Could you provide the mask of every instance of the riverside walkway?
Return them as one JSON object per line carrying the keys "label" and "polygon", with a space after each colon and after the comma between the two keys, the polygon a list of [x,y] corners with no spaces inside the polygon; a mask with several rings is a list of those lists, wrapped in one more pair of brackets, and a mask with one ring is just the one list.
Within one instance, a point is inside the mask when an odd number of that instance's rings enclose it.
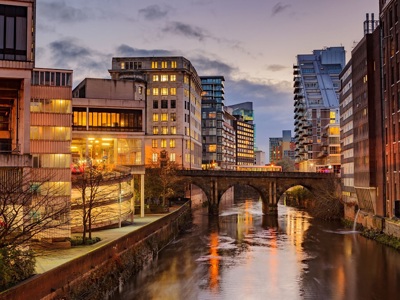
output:
{"label": "riverside walkway", "polygon": [[[41,274],[59,266],[67,262],[75,259],[99,248],[119,238],[159,219],[168,214],[150,214],[142,218],[138,216],[135,216],[133,224],[119,228],[115,228],[102,230],[99,230],[92,232],[92,237],[98,237],[102,240],[92,245],[80,246],[76,246],[66,249],[57,249],[41,250],[36,253],[36,274]],[[174,211],[177,207],[171,207],[170,212]],[[79,234],[73,234],[73,236],[79,236]]]}

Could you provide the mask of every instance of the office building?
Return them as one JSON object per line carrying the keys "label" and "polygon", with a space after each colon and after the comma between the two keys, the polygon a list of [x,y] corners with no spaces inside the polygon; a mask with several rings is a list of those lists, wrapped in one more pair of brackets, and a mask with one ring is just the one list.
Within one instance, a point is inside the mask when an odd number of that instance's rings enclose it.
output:
{"label": "office building", "polygon": [[[294,84],[294,119],[296,150],[296,161],[299,166],[299,170],[304,172],[317,171],[317,172],[330,170],[333,172],[340,172],[339,143],[339,134],[338,130],[339,124],[339,94],[340,84],[339,75],[345,65],[345,52],[343,47],[330,47],[319,50],[314,50],[312,54],[303,54],[297,55],[297,63],[293,66]],[[324,133],[326,140],[322,141]],[[330,145],[331,140],[334,144]],[[332,125],[336,123],[336,127]]]}
{"label": "office building", "polygon": [[153,164],[159,162],[159,160],[168,158],[170,162],[174,162],[180,167],[186,169],[201,169],[202,160],[201,133],[201,98],[202,90],[200,78],[190,61],[182,57],[113,57],[112,62],[112,68],[109,72],[113,80],[131,80],[145,83],[146,91],[139,100],[145,101],[145,108],[146,114],[144,118],[145,126],[145,164]]}

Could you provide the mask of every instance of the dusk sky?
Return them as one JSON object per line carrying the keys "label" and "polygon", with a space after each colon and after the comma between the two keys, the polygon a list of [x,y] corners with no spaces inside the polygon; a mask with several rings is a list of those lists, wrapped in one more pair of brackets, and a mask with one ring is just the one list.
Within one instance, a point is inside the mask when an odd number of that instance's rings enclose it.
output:
{"label": "dusk sky", "polygon": [[312,53],[314,49],[335,46],[344,46],[349,60],[352,48],[363,36],[363,24],[366,13],[374,13],[378,20],[378,0],[291,0],[281,1],[259,0],[174,0],[167,1],[111,0],[37,0],[36,67],[73,69],[74,73],[74,86],[86,77],[99,78],[109,78],[112,56],[183,56],[191,61],[200,76],[221,75],[225,77],[225,106],[252,100],[255,111],[256,143],[259,149],[268,152],[268,138],[282,136],[282,130],[293,130],[293,65],[296,61],[296,55]]}

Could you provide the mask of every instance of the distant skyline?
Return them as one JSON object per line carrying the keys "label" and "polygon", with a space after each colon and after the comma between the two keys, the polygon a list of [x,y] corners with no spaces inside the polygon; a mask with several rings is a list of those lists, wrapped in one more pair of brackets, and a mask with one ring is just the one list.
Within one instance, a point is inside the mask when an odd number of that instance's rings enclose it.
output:
{"label": "distant skyline", "polygon": [[292,68],[298,54],[306,54],[325,47],[344,46],[349,60],[352,47],[363,38],[363,24],[366,13],[375,13],[375,19],[379,19],[378,12],[379,0],[291,0],[287,1],[237,0],[171,0],[167,1],[109,0],[37,0],[36,67],[70,69],[74,71],[74,86],[86,77],[97,78],[109,78],[112,56],[183,56],[191,61],[200,76],[221,75],[225,77],[225,105],[231,105],[252,100],[255,113],[257,147],[268,154],[268,142],[270,137],[280,137],[283,130],[293,130],[293,81]]}

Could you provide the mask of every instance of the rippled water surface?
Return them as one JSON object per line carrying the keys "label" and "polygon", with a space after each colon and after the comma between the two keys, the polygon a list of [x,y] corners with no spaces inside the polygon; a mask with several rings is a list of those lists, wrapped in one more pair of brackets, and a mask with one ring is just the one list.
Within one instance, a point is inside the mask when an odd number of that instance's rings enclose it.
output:
{"label": "rippled water surface", "polygon": [[248,200],[223,207],[219,217],[210,219],[204,209],[193,213],[193,227],[182,235],[160,253],[158,259],[148,266],[114,295],[112,299],[275,299],[283,300],[302,299],[347,299],[351,300],[366,299],[400,299],[400,253],[362,237],[356,232],[341,229],[339,224],[326,223],[312,219],[305,212],[280,205],[278,217],[264,216],[261,212],[261,202]]}

